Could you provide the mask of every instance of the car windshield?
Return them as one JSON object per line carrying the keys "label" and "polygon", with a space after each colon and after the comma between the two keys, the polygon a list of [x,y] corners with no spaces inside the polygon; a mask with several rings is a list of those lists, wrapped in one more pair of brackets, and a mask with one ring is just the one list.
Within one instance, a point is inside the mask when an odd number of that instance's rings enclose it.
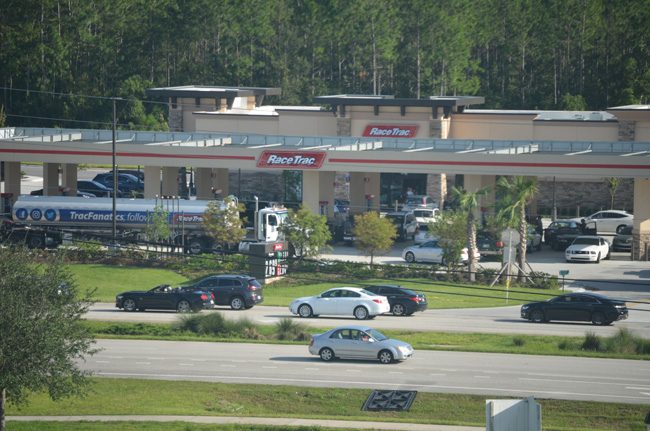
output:
{"label": "car windshield", "polygon": [[573,245],[599,245],[599,238],[579,237],[574,240]]}
{"label": "car windshield", "polygon": [[373,329],[368,329],[366,332],[378,341],[383,341],[389,339],[385,335],[378,331]]}

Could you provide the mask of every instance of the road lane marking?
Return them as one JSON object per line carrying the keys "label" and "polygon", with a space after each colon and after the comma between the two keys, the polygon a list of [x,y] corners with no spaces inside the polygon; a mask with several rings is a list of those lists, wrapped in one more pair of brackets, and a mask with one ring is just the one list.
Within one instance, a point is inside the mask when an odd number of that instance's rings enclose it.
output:
{"label": "road lane marking", "polygon": [[[591,380],[595,377],[592,375],[567,375],[559,374],[537,373],[524,373],[529,376],[552,377],[559,378],[563,379],[568,378],[582,378]],[[619,381],[626,380],[634,382],[638,382],[639,378],[628,378],[606,377],[596,377],[600,380],[610,380]]]}
{"label": "road lane marking", "polygon": [[485,379],[489,379],[492,377],[488,376],[476,375],[478,376],[473,376],[474,378]]}
{"label": "road lane marking", "polygon": [[146,359],[151,360],[165,360],[168,358],[154,357],[146,357]]}
{"label": "road lane marking", "polygon": [[[526,389],[512,389],[504,388],[472,386],[431,385],[421,384],[410,384],[387,382],[373,382],[374,386],[381,386],[392,387],[403,390],[408,387],[428,389],[432,391],[442,390],[440,389],[451,390],[484,391],[487,393],[499,392],[508,393],[520,393],[530,395],[533,391],[536,395],[573,396],[579,396],[588,399],[595,397],[604,398],[621,399],[642,400],[647,403],[648,397],[617,395],[560,391],[546,391]],[[209,380],[260,381],[287,382],[286,378],[221,375],[163,374],[151,373],[147,374],[143,373],[126,373],[104,372],[96,372],[96,375],[131,377],[155,377],[161,379],[205,379]],[[292,382],[319,384],[337,384],[368,386],[368,381],[332,380],[304,379],[299,379],[291,378]]]}
{"label": "road lane marking", "polygon": [[136,365],[151,365],[151,362],[135,362]]}
{"label": "road lane marking", "polygon": [[440,373],[431,373],[428,375],[433,376],[445,376],[448,374]]}
{"label": "road lane marking", "polygon": [[279,367],[275,366],[262,366],[263,369],[276,369]]}
{"label": "road lane marking", "polygon": [[633,390],[638,390],[643,391],[647,390],[650,391],[650,387],[639,387],[634,386],[630,387],[626,387],[626,389]]}
{"label": "road lane marking", "polygon": [[179,366],[192,366],[195,364],[187,363],[179,363]]}
{"label": "road lane marking", "polygon": [[96,360],[93,362],[98,363],[110,363],[110,361]]}
{"label": "road lane marking", "polygon": [[[550,382],[571,383],[592,384],[596,385],[619,386],[624,386],[630,384],[628,383],[605,382],[601,382],[590,380],[578,380],[556,379],[549,379],[527,378],[519,377],[518,380],[529,381],[539,381]],[[645,387],[640,389],[646,389]]]}

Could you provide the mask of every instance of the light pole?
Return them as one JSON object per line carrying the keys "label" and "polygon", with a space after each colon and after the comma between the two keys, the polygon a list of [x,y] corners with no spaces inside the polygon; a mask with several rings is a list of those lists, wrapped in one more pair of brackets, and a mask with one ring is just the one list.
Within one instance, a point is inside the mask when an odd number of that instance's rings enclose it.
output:
{"label": "light pole", "polygon": [[112,162],[113,182],[112,205],[112,245],[116,247],[116,234],[117,230],[116,225],[116,195],[118,188],[118,177],[116,161],[116,122],[117,124],[116,115],[116,98],[112,98],[113,104],[112,138]]}

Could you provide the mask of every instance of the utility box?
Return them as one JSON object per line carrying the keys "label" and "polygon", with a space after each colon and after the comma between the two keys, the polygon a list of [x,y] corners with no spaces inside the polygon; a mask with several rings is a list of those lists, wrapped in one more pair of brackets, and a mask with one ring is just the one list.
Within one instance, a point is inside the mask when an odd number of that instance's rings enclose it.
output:
{"label": "utility box", "polygon": [[258,242],[256,243],[251,243],[249,247],[249,262],[250,274],[257,279],[260,283],[264,284],[272,280],[285,275],[288,268],[288,244],[285,242]]}
{"label": "utility box", "polygon": [[486,400],[486,431],[541,431],[541,407],[532,397],[522,400]]}

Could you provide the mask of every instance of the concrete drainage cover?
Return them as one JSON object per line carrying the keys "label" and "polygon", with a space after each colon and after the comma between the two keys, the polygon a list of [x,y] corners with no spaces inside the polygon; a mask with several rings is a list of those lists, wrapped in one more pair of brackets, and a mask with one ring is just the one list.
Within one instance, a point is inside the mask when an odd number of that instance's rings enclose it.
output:
{"label": "concrete drainage cover", "polygon": [[365,402],[361,410],[364,411],[408,411],[417,394],[417,391],[384,390],[374,390]]}

